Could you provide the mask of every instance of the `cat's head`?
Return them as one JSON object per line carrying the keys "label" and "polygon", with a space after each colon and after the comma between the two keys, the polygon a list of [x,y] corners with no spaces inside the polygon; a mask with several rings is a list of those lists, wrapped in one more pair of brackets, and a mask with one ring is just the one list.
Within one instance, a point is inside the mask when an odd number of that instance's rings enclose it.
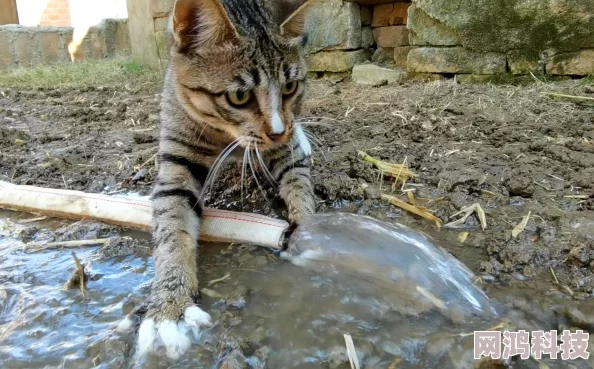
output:
{"label": "cat's head", "polygon": [[291,139],[295,126],[294,119],[299,113],[304,94],[306,71],[303,50],[307,38],[304,32],[304,18],[313,0],[177,0],[174,6],[172,28],[174,39],[170,62],[177,89],[177,96],[190,116],[196,120],[223,130],[235,139],[242,139],[242,146],[257,144],[259,149],[268,149],[285,144]]}

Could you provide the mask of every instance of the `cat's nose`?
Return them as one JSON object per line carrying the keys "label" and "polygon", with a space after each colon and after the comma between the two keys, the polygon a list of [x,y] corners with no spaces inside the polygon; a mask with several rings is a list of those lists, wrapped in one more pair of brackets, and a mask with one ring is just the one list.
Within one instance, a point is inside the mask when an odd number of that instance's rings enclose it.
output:
{"label": "cat's nose", "polygon": [[285,130],[284,130],[280,132],[268,132],[267,135],[272,141],[276,141],[280,139],[284,136],[285,132]]}

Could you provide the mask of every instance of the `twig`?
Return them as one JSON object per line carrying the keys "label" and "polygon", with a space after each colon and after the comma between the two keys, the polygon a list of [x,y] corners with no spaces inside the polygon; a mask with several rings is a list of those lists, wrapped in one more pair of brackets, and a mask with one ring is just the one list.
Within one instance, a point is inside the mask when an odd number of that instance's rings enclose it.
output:
{"label": "twig", "polygon": [[554,271],[552,267],[550,267],[550,271],[555,280],[556,283],[559,284],[560,284],[560,283],[557,277],[555,272]]}
{"label": "twig", "polygon": [[575,199],[588,199],[593,196],[591,195],[565,195],[564,198]]}
{"label": "twig", "polygon": [[542,92],[541,94],[542,94],[549,97],[554,98],[564,99],[576,102],[587,102],[594,103],[594,98],[590,97],[580,96],[561,94],[555,93]]}
{"label": "twig", "polygon": [[213,290],[212,290],[204,288],[200,290],[201,294],[203,294],[209,297],[214,298],[224,298],[225,296]]}
{"label": "twig", "polygon": [[104,239],[80,240],[67,241],[59,242],[53,242],[42,245],[43,244],[30,243],[25,246],[25,252],[35,252],[42,251],[50,249],[69,248],[73,248],[86,246],[90,246],[105,245],[109,243],[111,239],[109,237]]}
{"label": "twig", "polygon": [[158,154],[155,154],[152,156],[147,160],[139,166],[139,169],[141,169],[147,165],[152,161],[154,161],[157,155]]}
{"label": "twig", "polygon": [[39,217],[23,220],[20,221],[21,224],[25,224],[32,223],[45,220],[49,218],[46,216],[42,216],[40,217]]}
{"label": "twig", "polygon": [[214,284],[225,280],[229,278],[230,276],[229,272],[222,277],[217,279],[212,280],[208,282],[208,286],[210,286]]}
{"label": "twig", "polygon": [[85,269],[84,267],[73,251],[72,254],[76,269],[72,274],[65,286],[65,289],[70,289],[74,287],[78,282],[83,298],[86,298],[85,291],[85,284],[86,280]]}

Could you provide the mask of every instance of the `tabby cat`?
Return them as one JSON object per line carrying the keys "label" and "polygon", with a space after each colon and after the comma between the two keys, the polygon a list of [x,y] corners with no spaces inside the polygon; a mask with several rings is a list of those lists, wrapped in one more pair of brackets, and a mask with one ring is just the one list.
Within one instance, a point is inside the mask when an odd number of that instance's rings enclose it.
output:
{"label": "tabby cat", "polygon": [[139,328],[138,351],[141,355],[164,346],[169,357],[177,358],[191,346],[190,336],[201,328],[210,325],[210,316],[196,305],[198,297],[197,260],[197,242],[202,212],[201,200],[204,188],[215,178],[222,159],[231,158],[257,161],[268,178],[278,184],[280,196],[286,203],[289,221],[296,224],[303,216],[314,212],[314,198],[310,175],[311,147],[301,127],[296,121],[304,96],[306,69],[303,54],[306,37],[304,33],[304,16],[312,1],[286,0],[177,0],[174,6],[172,28],[174,41],[166,74],[161,107],[161,133],[158,157],[159,169],[153,196],[153,222],[154,258],[156,273],[146,308],[146,314]]}

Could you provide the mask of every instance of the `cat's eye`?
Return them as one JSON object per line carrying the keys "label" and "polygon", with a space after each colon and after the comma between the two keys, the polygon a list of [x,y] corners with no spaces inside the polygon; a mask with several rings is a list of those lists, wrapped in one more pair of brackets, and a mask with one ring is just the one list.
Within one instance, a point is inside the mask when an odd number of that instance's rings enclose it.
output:
{"label": "cat's eye", "polygon": [[295,93],[299,85],[299,82],[297,81],[292,81],[287,83],[283,86],[282,92],[284,94],[282,95],[289,96]]}
{"label": "cat's eye", "polygon": [[246,105],[251,102],[253,95],[251,91],[231,91],[233,92],[228,92],[226,93],[226,97],[227,99],[230,104],[236,107],[242,107]]}

